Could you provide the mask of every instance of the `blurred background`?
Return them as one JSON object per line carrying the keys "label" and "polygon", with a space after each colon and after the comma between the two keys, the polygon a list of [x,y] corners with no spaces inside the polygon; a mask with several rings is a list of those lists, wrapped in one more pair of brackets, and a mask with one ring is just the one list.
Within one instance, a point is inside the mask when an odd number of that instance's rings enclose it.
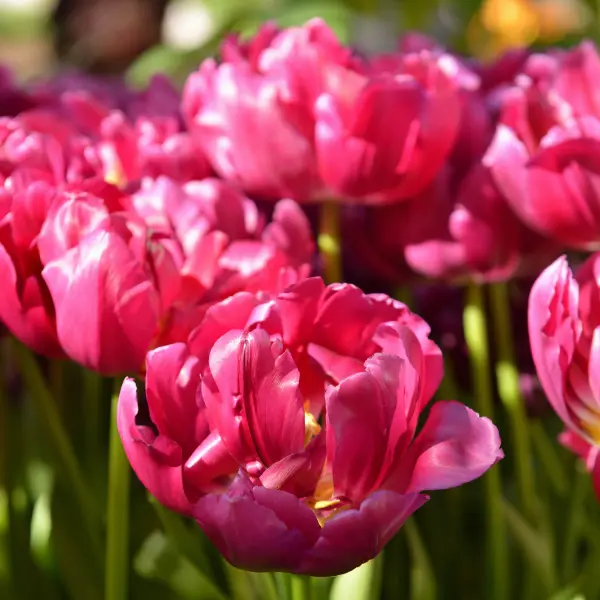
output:
{"label": "blurred background", "polygon": [[600,2],[596,0],[256,0],[0,0],[0,61],[13,68],[18,77],[24,79],[48,74],[68,64],[93,73],[113,74],[126,73],[133,83],[142,83],[155,72],[163,71],[180,81],[205,56],[213,53],[225,32],[232,31],[250,34],[265,20],[271,19],[283,26],[299,24],[316,15],[324,18],[343,40],[366,52],[392,50],[399,33],[416,29],[434,36],[442,44],[457,51],[489,59],[507,48],[526,45],[568,45],[582,36],[597,40],[600,33]]}

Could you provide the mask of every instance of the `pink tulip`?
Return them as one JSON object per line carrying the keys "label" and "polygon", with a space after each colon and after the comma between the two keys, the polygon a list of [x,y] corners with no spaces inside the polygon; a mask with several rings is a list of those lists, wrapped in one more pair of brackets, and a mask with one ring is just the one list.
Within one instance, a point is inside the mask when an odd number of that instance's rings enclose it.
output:
{"label": "pink tulip", "polygon": [[24,343],[39,353],[51,357],[60,357],[64,355],[56,335],[54,307],[40,273],[41,268],[39,255],[35,243],[42,227],[48,210],[54,198],[54,189],[42,181],[30,182],[24,177],[16,177],[12,183],[12,193],[4,188],[2,198],[3,206],[0,210],[0,279],[3,283],[2,292],[0,296],[0,318],[11,332]]}
{"label": "pink tulip", "polygon": [[[456,402],[436,403],[421,433],[414,438],[417,419],[427,400],[423,395],[424,359],[418,340],[408,328],[402,328],[402,347],[398,355],[374,354],[360,370],[327,391],[326,424],[323,429],[306,410],[306,398],[300,393],[299,374],[291,355],[261,330],[250,333],[232,332],[219,339],[210,355],[210,375],[204,377],[201,389],[212,431],[219,431],[222,442],[242,468],[226,493],[210,493],[197,500],[193,515],[228,560],[238,567],[251,570],[282,570],[315,575],[334,575],[345,572],[374,557],[414,511],[428,499],[420,491],[453,487],[479,477],[502,456],[498,433],[492,424]],[[240,520],[250,525],[240,530]]]}
{"label": "pink tulip", "polygon": [[335,89],[322,93],[315,106],[316,116],[315,142],[320,174],[327,185],[337,196],[358,198],[367,197],[377,201],[406,199],[422,191],[433,179],[451,152],[459,130],[461,107],[457,80],[458,66],[452,56],[423,51],[402,56],[380,57],[372,66],[372,70],[367,76],[348,78],[343,90]]}
{"label": "pink tulip", "polygon": [[[572,439],[580,438],[595,451],[600,445],[600,390],[598,384],[598,366],[600,359],[600,322],[598,309],[600,305],[600,254],[593,254],[573,276],[565,257],[559,258],[542,273],[531,290],[528,315],[531,350],[540,381],[551,405],[567,427]],[[597,486],[600,469],[593,468],[594,476]],[[587,464],[593,467],[594,461]]]}
{"label": "pink tulip", "polygon": [[453,280],[497,281],[524,275],[536,268],[534,257],[555,257],[554,246],[526,227],[518,220],[499,191],[485,165],[480,161],[472,165],[464,177],[460,172],[445,170],[424,192],[405,202],[350,211],[345,216],[344,234],[348,239],[348,261],[358,280],[370,278],[379,285],[395,286],[415,273],[431,278]]}
{"label": "pink tulip", "polygon": [[523,65],[521,73],[516,76],[514,85],[503,89],[497,95],[496,99],[501,111],[501,123],[486,159],[496,183],[516,214],[531,228],[565,246],[576,248],[593,249],[598,245],[598,208],[600,204],[597,190],[600,172],[596,157],[600,138],[600,105],[595,100],[596,73],[600,73],[600,59],[594,46],[588,41],[571,50],[531,55]]}
{"label": "pink tulip", "polygon": [[[480,476],[502,456],[498,432],[491,422],[456,402],[437,402],[419,434],[415,434],[419,418],[441,379],[440,350],[427,338],[428,326],[384,296],[368,296],[348,285],[326,287],[317,279],[310,279],[265,304],[248,294],[240,294],[211,308],[187,344],[158,349],[148,355],[146,389],[153,428],[136,424],[137,400],[133,381],[124,382],[119,402],[119,430],[128,456],[139,478],[160,501],[187,515],[191,512],[225,557],[235,566],[251,570],[280,570],[317,575],[333,575],[345,572],[374,557],[414,511],[428,499],[421,491],[454,487]],[[312,358],[294,344],[309,346],[327,375],[324,413],[311,412],[314,397],[302,387],[303,370]],[[335,350],[355,353],[347,357],[333,355]]]}
{"label": "pink tulip", "polygon": [[287,197],[301,201],[310,200],[320,187],[317,171],[312,138],[314,125],[311,103],[319,92],[318,87],[330,62],[345,58],[343,47],[337,42],[325,24],[315,19],[301,28],[293,28],[275,33],[269,24],[246,49],[230,38],[223,46],[224,63],[218,66],[213,60],[206,60],[197,72],[189,76],[183,95],[183,108],[192,134],[201,146],[218,174],[243,188],[250,195],[271,200]]}
{"label": "pink tulip", "polygon": [[501,125],[486,158],[496,183],[517,215],[531,228],[561,244],[576,248],[593,248],[599,244],[600,210],[600,195],[597,188],[600,184],[600,164],[597,157],[600,150],[600,121],[591,116],[578,121],[571,121],[564,125],[552,128],[542,140],[538,149],[532,154],[509,127]]}
{"label": "pink tulip", "polygon": [[176,240],[181,250],[181,288],[156,342],[160,345],[185,340],[205,310],[212,304],[241,291],[276,293],[309,274],[314,252],[314,244],[308,220],[298,205],[290,200],[283,200],[276,204],[271,221],[266,226],[254,203],[224,182],[212,179],[188,183],[182,186],[161,177],[151,186],[143,189],[132,198],[134,209],[152,229]]}

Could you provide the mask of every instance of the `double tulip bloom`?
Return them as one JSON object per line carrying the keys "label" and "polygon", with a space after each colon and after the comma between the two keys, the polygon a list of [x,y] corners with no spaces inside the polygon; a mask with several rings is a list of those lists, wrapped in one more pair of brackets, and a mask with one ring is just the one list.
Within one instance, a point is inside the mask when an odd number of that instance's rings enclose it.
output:
{"label": "double tulip bloom", "polygon": [[218,174],[234,182],[254,197],[270,200],[287,197],[303,202],[327,198],[358,199],[375,202],[405,199],[421,191],[430,183],[452,150],[462,113],[457,78],[459,64],[453,57],[437,50],[423,49],[379,57],[369,61],[359,59],[340,43],[324,23],[316,18],[303,26],[280,31],[268,24],[247,45],[230,38],[223,46],[221,64],[209,59],[188,79],[183,97],[183,109],[193,136]]}
{"label": "double tulip bloom", "polygon": [[349,284],[324,285],[318,278],[297,283],[268,301],[244,292],[211,307],[186,344],[175,344],[149,352],[146,365],[146,393],[151,423],[139,424],[136,384],[130,378],[124,382],[119,400],[118,425],[125,450],[135,471],[151,493],[170,508],[194,517],[228,560],[237,567],[255,571],[277,570],[316,575],[333,575],[345,572],[374,557],[415,510],[428,501],[424,491],[454,487],[480,476],[502,456],[498,433],[493,424],[457,402],[435,402],[419,433],[416,426],[442,377],[441,353],[428,336],[428,326],[404,306],[381,295],[368,296]]}
{"label": "double tulip bloom", "polygon": [[600,237],[600,196],[597,191],[600,178],[600,111],[595,92],[600,71],[600,57],[591,42],[584,42],[572,50],[529,56],[513,85],[503,91],[497,98],[501,108],[501,122],[486,161],[491,170],[496,183],[514,211],[529,227],[567,247],[589,249],[597,247]]}
{"label": "double tulip bloom", "polygon": [[596,493],[600,496],[600,379],[600,254],[594,254],[573,274],[565,258],[561,257],[542,273],[532,288],[529,303],[529,333],[532,353],[539,378],[550,403],[567,428],[561,439],[564,444],[585,459],[587,467],[592,474]]}

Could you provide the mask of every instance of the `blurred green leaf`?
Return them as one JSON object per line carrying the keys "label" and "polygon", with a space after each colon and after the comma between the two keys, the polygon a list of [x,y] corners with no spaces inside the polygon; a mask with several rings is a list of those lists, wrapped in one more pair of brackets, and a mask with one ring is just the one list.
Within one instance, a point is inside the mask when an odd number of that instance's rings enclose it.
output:
{"label": "blurred green leaf", "polygon": [[558,592],[551,596],[549,600],[587,600],[578,590],[577,586],[572,585],[558,591]]}
{"label": "blurred green leaf", "polygon": [[223,592],[227,594],[227,580],[222,564],[222,558],[201,529],[194,523],[192,528],[188,528],[188,522],[183,520],[179,515],[162,506],[156,499],[149,497],[151,502],[168,537],[176,549],[186,557],[204,575],[213,581]]}
{"label": "blurred green leaf", "polygon": [[568,478],[564,466],[561,461],[557,451],[557,445],[554,441],[549,439],[548,435],[540,421],[533,421],[530,428],[534,450],[536,453],[540,462],[544,469],[546,475],[557,493],[562,495],[566,493],[568,489]]}
{"label": "blurred green leaf", "polygon": [[436,578],[424,543],[419,532],[415,519],[409,519],[405,524],[403,528],[406,534],[411,555],[411,592],[410,596],[412,600],[435,600],[436,596]]}
{"label": "blurred green leaf", "polygon": [[[252,590],[251,598],[265,600],[280,600],[278,593],[277,588],[273,574],[268,572],[260,573],[242,571],[238,569],[236,570],[238,575],[243,573]],[[241,600],[241,598],[236,596],[236,600]]]}
{"label": "blurred green leaf", "polygon": [[12,10],[4,8],[0,8],[0,37],[4,39],[9,38],[25,38],[29,39],[36,38],[49,32],[49,23],[46,15],[33,11],[28,11]]}
{"label": "blurred green leaf", "polygon": [[154,531],[146,540],[136,557],[134,563],[134,568],[139,575],[147,579],[156,580],[164,583],[172,590],[181,596],[182,600],[224,600],[228,598],[186,558],[176,550],[171,542],[162,531]]}
{"label": "blurred green leaf", "polygon": [[335,580],[335,577],[318,577],[313,579],[312,585],[314,600],[329,600],[332,586]]}
{"label": "blurred green leaf", "polygon": [[281,27],[287,27],[298,26],[313,18],[319,17],[326,21],[331,28],[343,43],[349,43],[351,20],[354,12],[344,3],[333,0],[318,1],[313,0],[302,2],[287,2],[263,11],[258,11],[252,16],[246,19],[244,26],[240,30],[243,36],[253,35],[265,21],[270,20],[275,22]]}
{"label": "blurred green leaf", "polygon": [[52,530],[52,541],[60,571],[71,598],[90,600],[102,600],[103,581],[101,569],[95,562],[93,558],[92,544],[82,519],[78,512],[78,507],[73,503],[71,495],[65,492],[58,483],[52,495],[51,508]]}
{"label": "blurred green leaf", "polygon": [[502,498],[501,503],[507,525],[514,539],[521,549],[530,566],[538,575],[547,593],[553,593],[557,588],[557,573],[552,554],[552,546],[547,536],[534,529],[514,507],[506,500]]}
{"label": "blurred green leaf", "polygon": [[331,589],[330,600],[344,600],[351,598],[354,600],[374,600],[379,598],[381,572],[383,564],[383,557],[381,554],[372,560],[345,574],[335,577]]}

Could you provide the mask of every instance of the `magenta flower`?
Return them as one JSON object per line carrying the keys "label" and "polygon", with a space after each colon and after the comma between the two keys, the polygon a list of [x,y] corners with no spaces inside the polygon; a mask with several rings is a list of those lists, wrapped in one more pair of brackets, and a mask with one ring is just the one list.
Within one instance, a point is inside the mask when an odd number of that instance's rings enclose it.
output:
{"label": "magenta flower", "polygon": [[[255,571],[280,570],[317,575],[333,575],[345,572],[376,556],[409,516],[428,499],[421,491],[454,487],[478,477],[502,457],[498,433],[493,424],[457,402],[438,402],[420,432],[416,433],[418,419],[440,380],[429,381],[431,360],[426,351],[428,344],[408,325],[392,319],[378,328],[386,354],[376,351],[327,386],[324,413],[310,412],[313,399],[302,390],[302,371],[283,335],[270,333],[266,324],[277,319],[272,312],[264,321],[256,320],[270,305],[250,307],[251,302],[239,295],[231,303],[213,306],[233,322],[249,318],[246,328],[230,329],[215,341],[207,358],[191,353],[198,375],[182,365],[187,354],[182,346],[156,350],[149,357],[147,392],[150,397],[158,382],[150,379],[151,371],[161,375],[160,415],[155,419],[157,400],[149,397],[153,431],[135,424],[137,400],[133,381],[125,380],[119,402],[119,430],[132,465],[146,486],[171,508],[192,514],[228,560],[237,567]],[[339,290],[339,309],[348,308],[346,320],[357,339],[361,312],[367,311],[370,303],[398,310],[381,297],[356,300],[360,293],[349,285]],[[183,407],[182,388],[173,389],[174,381],[197,386],[192,412],[176,424]],[[204,350],[217,331],[226,327],[223,318],[213,318],[197,328]],[[291,304],[287,310],[280,305],[280,316],[289,311],[288,327],[301,325],[304,310]],[[151,369],[159,354],[177,358],[177,366]],[[307,324],[314,320],[310,301],[304,302]],[[169,415],[173,403],[173,421],[165,422],[163,415]],[[193,424],[203,422],[190,437]],[[287,293],[291,301],[299,293]]]}
{"label": "magenta flower", "polygon": [[188,78],[184,94],[183,106],[191,131],[217,172],[253,196],[271,200],[288,197],[304,202],[330,197],[365,199],[376,201],[404,199],[420,191],[429,184],[450,154],[457,136],[461,119],[461,99],[459,91],[466,70],[452,57],[437,50],[424,50],[395,55],[377,57],[370,63],[358,59],[336,39],[332,31],[320,20],[314,19],[301,26],[278,31],[268,24],[246,46],[230,39],[223,45],[221,65],[210,59]]}
{"label": "magenta flower", "polygon": [[284,30],[275,35],[272,26],[266,25],[248,50],[229,39],[223,47],[224,64],[218,65],[212,60],[205,61],[197,72],[189,76],[183,95],[183,108],[192,134],[198,141],[218,174],[240,186],[250,195],[271,200],[288,197],[300,201],[310,200],[321,186],[318,176],[312,138],[314,125],[312,106],[328,67],[346,56],[343,48],[323,22],[315,19],[303,27]]}
{"label": "magenta flower", "polygon": [[585,42],[570,50],[530,55],[513,85],[500,90],[494,96],[501,113],[501,123],[486,159],[499,189],[517,215],[531,228],[565,246],[574,248],[593,249],[598,245],[598,212],[599,200],[597,191],[600,169],[597,159],[600,136],[600,106],[595,98],[596,75],[600,72],[600,60],[593,44]]}
{"label": "magenta flower", "polygon": [[600,358],[600,303],[599,277],[600,273],[600,255],[594,253],[580,268],[574,277],[564,256],[559,258],[542,273],[531,290],[528,315],[531,350],[540,381],[550,403],[567,428],[567,433],[563,434],[563,442],[586,460],[587,467],[593,474],[595,487],[600,487],[600,470],[596,461],[597,450],[600,445],[600,390],[598,384],[598,366]]}
{"label": "magenta flower", "polygon": [[338,197],[367,198],[377,201],[406,199],[420,192],[429,185],[450,154],[457,137],[461,116],[461,103],[458,78],[459,66],[451,56],[426,50],[404,55],[383,56],[375,58],[367,75],[347,74],[343,89],[326,90],[318,99],[315,106],[316,121],[315,144],[320,173],[326,185]]}

